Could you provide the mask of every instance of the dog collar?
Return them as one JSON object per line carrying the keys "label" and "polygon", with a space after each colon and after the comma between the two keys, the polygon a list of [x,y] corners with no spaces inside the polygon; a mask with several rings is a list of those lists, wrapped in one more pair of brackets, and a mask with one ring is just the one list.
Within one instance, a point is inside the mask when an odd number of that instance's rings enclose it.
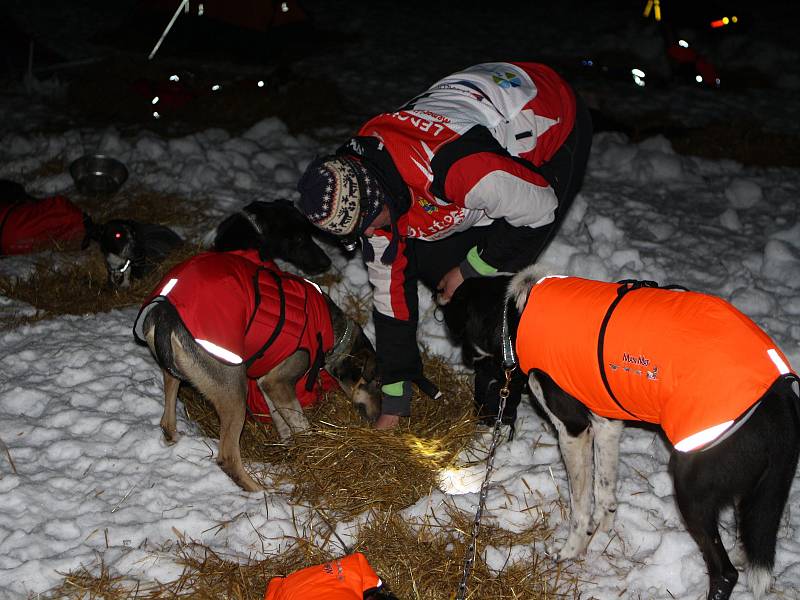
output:
{"label": "dog collar", "polygon": [[355,329],[355,322],[349,319],[348,318],[345,330],[342,334],[339,340],[335,341],[333,346],[327,354],[325,362],[326,368],[330,365],[334,365],[341,361],[343,356],[349,353],[353,344]]}
{"label": "dog collar", "polygon": [[264,234],[261,227],[258,223],[256,217],[251,213],[244,209],[239,212],[250,224],[260,237],[263,238]]}

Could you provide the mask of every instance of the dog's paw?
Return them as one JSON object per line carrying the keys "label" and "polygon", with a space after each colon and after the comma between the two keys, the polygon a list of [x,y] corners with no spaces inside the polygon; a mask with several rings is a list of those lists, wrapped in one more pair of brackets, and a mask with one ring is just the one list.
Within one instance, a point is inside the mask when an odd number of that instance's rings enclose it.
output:
{"label": "dog's paw", "polygon": [[596,524],[595,530],[602,533],[608,533],[612,531],[616,512],[616,506],[607,508],[601,507],[596,508],[592,517],[592,522]]}
{"label": "dog's paw", "polygon": [[573,560],[580,557],[585,553],[587,546],[593,532],[585,532],[577,533],[572,531],[560,549],[550,553],[556,561],[567,560]]}
{"label": "dog's paw", "polygon": [[169,445],[173,445],[178,442],[180,436],[176,430],[171,430],[162,427],[162,431],[165,442]]}

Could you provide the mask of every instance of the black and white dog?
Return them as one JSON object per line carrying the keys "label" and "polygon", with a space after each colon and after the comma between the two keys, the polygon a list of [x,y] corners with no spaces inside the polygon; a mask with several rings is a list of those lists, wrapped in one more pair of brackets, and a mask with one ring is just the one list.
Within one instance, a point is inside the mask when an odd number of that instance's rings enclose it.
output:
{"label": "black and white dog", "polygon": [[[505,381],[505,371],[498,345],[501,335],[502,315],[511,276],[499,276],[468,279],[458,288],[449,303],[443,305],[437,300],[442,311],[447,331],[452,341],[462,349],[462,363],[475,371],[474,392],[475,411],[485,425],[494,424],[499,408],[499,392]],[[518,405],[526,385],[526,377],[517,368],[512,373],[509,392],[502,418],[503,423],[511,426],[509,441],[513,437]],[[519,318],[515,311],[510,316],[513,331]]]}
{"label": "black and white dog", "polygon": [[102,224],[89,224],[83,245],[85,249],[92,240],[98,243],[105,260],[109,283],[112,287],[128,288],[133,280],[145,277],[172,252],[183,244],[182,237],[166,226],[126,219],[114,219]]}
{"label": "black and white dog", "polygon": [[[714,440],[689,451],[673,450],[670,463],[677,503],[690,533],[702,551],[709,575],[708,600],[727,600],[739,577],[721,541],[718,526],[720,509],[733,504],[738,510],[739,533],[749,564],[748,584],[758,599],[770,588],[778,528],[796,470],[800,451],[800,406],[795,375],[773,349],[772,360],[776,368],[774,382],[752,400],[752,407],[732,423],[725,423],[726,432]],[[584,552],[595,530],[611,530],[617,505],[616,492],[619,441],[624,420],[605,418],[586,407],[595,400],[568,394],[547,371],[528,364],[529,386],[556,429],[570,484],[571,519],[569,536],[557,554],[558,558],[575,558]],[[509,329],[521,338],[512,340],[518,347],[539,345],[549,351],[551,338],[522,322],[532,290],[544,273],[531,267],[508,281],[467,280],[459,287],[444,312],[448,326],[460,327],[463,341],[473,347],[472,353],[499,362],[503,306],[510,306]],[[644,382],[666,376],[640,364],[626,369]],[[598,371],[598,345],[605,334],[599,334],[589,348],[575,347],[594,356],[593,365]],[[718,399],[712,390],[700,411],[700,415]],[[721,372],[709,375],[718,378],[717,395],[723,391],[722,379],[728,377]],[[740,371],[746,366],[737,362],[720,367]],[[567,338],[566,329],[555,325],[556,337]],[[615,371],[626,372],[625,365],[609,365]],[[759,356],[747,361],[747,368],[764,358]],[[650,419],[666,430],[671,428],[659,419]],[[731,361],[725,353],[719,353],[721,362]]]}
{"label": "black and white dog", "polygon": [[307,274],[312,275],[323,273],[330,267],[331,261],[323,249],[318,246],[312,237],[317,231],[299,211],[288,200],[276,200],[271,202],[255,201],[244,207],[240,212],[232,214],[218,225],[212,248],[217,251],[227,251],[245,249],[257,249],[263,259],[279,258],[291,263]]}

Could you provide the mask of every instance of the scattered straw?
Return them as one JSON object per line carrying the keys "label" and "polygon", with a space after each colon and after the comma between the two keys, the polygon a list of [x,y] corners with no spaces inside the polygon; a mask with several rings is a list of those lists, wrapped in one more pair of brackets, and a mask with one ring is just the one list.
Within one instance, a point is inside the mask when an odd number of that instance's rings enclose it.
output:
{"label": "scattered straw", "polygon": [[8,447],[0,437],[0,447],[2,447],[6,454],[13,473],[16,475],[17,473],[16,467]]}
{"label": "scattered straw", "polygon": [[109,285],[102,255],[96,247],[76,255],[76,260],[73,264],[42,261],[36,264],[33,274],[29,278],[21,280],[0,275],[0,295],[26,302],[39,309],[34,316],[18,318],[17,322],[32,322],[58,315],[69,314],[76,315],[105,312],[110,310],[140,304],[170,267],[202,250],[191,244],[187,244],[173,253],[147,276],[134,282],[127,289],[113,289]]}
{"label": "scattered straw", "polygon": [[84,195],[77,192],[70,198],[84,210],[97,222],[104,222],[111,219],[130,219],[169,226],[179,226],[185,230],[193,231],[204,224],[207,200],[195,198],[191,199],[175,194],[150,190],[129,183],[111,197],[104,195]]}
{"label": "scattered straw", "polygon": [[[63,582],[46,596],[50,598],[101,598],[112,600],[135,598],[146,600],[174,598],[261,600],[269,579],[327,561],[346,552],[328,553],[318,548],[318,540],[297,539],[286,552],[257,561],[222,555],[205,545],[179,537],[178,542],[167,547],[150,551],[154,560],[174,561],[184,567],[180,577],[169,583],[143,583],[121,577],[112,577],[100,557],[95,569],[83,567],[66,575]],[[462,578],[466,538],[471,526],[471,517],[451,508],[444,523],[429,520],[413,524],[395,512],[373,511],[358,533],[356,542],[347,552],[359,551],[365,554],[374,569],[401,600],[451,600]],[[579,581],[571,566],[552,562],[536,552],[549,537],[549,529],[543,519],[514,534],[485,522],[478,540],[476,558],[468,587],[468,598],[475,600],[550,600],[579,598]],[[497,549],[529,547],[529,553],[491,569],[483,559],[489,547]]]}
{"label": "scattered straw", "polygon": [[[368,509],[401,508],[412,504],[435,486],[438,471],[449,465],[474,436],[476,423],[472,413],[472,392],[467,377],[457,373],[439,358],[425,357],[425,371],[443,392],[443,398],[435,401],[416,393],[412,401],[412,416],[398,432],[384,432],[373,430],[359,418],[346,396],[339,391],[329,392],[321,403],[305,413],[311,424],[310,431],[294,437],[290,444],[282,444],[271,425],[248,420],[240,441],[242,456],[256,480],[265,485],[287,482],[293,483],[292,501],[318,508],[338,518],[352,518]],[[180,392],[188,417],[197,423],[204,435],[217,438],[219,434],[218,418],[212,406],[190,387],[183,385]]]}

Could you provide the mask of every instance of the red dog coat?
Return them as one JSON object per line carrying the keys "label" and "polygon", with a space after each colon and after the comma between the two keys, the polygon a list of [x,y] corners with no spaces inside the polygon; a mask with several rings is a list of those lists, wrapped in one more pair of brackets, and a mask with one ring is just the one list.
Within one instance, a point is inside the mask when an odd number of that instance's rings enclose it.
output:
{"label": "red dog coat", "polygon": [[518,329],[517,348],[521,368],[526,373],[535,368],[545,371],[560,387],[596,413],[607,418],[637,420],[659,424],[677,450],[686,451],[700,448],[717,438],[754,405],[780,376],[791,372],[786,357],[759,327],[725,300],[701,293],[591,281],[574,277],[546,277],[532,288]]}
{"label": "red dog coat", "polygon": [[0,255],[25,254],[53,247],[57,242],[68,242],[79,241],[85,236],[84,213],[65,196],[55,196],[41,199],[15,203],[4,202],[0,198]]}
{"label": "red dog coat", "polygon": [[265,600],[306,600],[314,598],[329,600],[362,600],[366,591],[379,587],[383,584],[362,553],[355,553],[333,561],[303,569],[284,577],[276,577],[270,580],[265,595]]}
{"label": "red dog coat", "polygon": [[[197,255],[171,269],[144,302],[134,325],[134,334],[143,340],[142,325],[149,306],[158,301],[168,301],[178,312],[184,325],[197,343],[217,359],[229,364],[246,364],[249,378],[248,403],[253,418],[268,421],[268,408],[256,381],[300,348],[308,351],[312,364],[320,365],[321,355],[331,349],[334,343],[333,329],[326,301],[318,287],[302,278],[282,271],[271,261],[262,261],[255,250],[226,252],[208,252]],[[296,390],[301,406],[308,406],[319,398],[320,387],[315,385],[316,369],[310,369],[297,383]],[[332,381],[329,376],[324,383],[328,390]]]}

